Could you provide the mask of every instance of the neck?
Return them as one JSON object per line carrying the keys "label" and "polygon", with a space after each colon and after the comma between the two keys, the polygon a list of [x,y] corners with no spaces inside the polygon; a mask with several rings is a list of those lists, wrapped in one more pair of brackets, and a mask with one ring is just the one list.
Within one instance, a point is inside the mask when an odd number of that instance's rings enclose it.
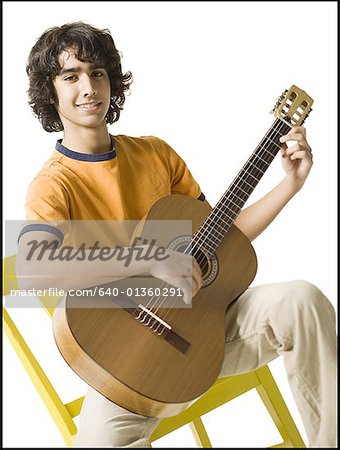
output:
{"label": "neck", "polygon": [[228,231],[250,195],[278,152],[281,146],[279,138],[288,132],[291,127],[278,119],[276,120],[259,144],[230,186],[213,209],[193,238],[194,246],[203,247],[211,254],[215,251],[223,238]]}
{"label": "neck", "polygon": [[89,154],[97,154],[109,152],[111,149],[111,142],[110,135],[105,124],[105,126],[99,129],[92,129],[88,128],[84,129],[77,129],[76,133],[73,130],[65,129],[62,141],[62,145],[63,145],[69,149],[80,153]]}

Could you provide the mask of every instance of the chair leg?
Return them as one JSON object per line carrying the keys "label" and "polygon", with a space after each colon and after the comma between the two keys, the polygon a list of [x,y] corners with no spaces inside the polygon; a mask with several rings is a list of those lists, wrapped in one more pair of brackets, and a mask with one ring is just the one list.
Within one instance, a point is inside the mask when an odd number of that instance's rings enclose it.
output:
{"label": "chair leg", "polygon": [[256,387],[257,391],[273,420],[284,441],[284,446],[289,447],[305,448],[304,442],[286,405],[282,396],[271,373],[267,365],[255,371],[260,383],[260,385]]}
{"label": "chair leg", "polygon": [[195,439],[197,446],[201,448],[212,448],[211,442],[210,441],[206,430],[202,421],[200,417],[199,417],[190,422],[189,425],[192,433]]}
{"label": "chair leg", "polygon": [[51,384],[49,380],[21,335],[5,308],[3,306],[4,329],[7,336],[37,390],[49,411],[64,439],[67,446],[71,447],[73,440],[73,435],[75,435],[77,430],[72,418]]}

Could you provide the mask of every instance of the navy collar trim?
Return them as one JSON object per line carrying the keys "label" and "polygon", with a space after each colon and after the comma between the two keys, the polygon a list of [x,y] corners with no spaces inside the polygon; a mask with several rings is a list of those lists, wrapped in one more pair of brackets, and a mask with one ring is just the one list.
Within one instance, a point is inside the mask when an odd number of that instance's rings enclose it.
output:
{"label": "navy collar trim", "polygon": [[113,136],[110,135],[111,141],[111,149],[109,152],[96,154],[87,154],[74,151],[67,148],[61,144],[62,139],[57,140],[56,144],[55,149],[64,155],[73,159],[81,161],[94,162],[104,161],[112,159],[116,157],[115,142]]}

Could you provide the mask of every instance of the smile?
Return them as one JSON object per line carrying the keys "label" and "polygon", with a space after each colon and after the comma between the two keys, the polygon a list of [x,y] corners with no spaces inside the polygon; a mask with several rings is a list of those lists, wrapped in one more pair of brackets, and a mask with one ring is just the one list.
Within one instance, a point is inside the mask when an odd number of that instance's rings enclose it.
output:
{"label": "smile", "polygon": [[76,106],[82,109],[89,110],[93,110],[97,109],[101,102],[97,102],[95,103],[85,103],[77,105]]}

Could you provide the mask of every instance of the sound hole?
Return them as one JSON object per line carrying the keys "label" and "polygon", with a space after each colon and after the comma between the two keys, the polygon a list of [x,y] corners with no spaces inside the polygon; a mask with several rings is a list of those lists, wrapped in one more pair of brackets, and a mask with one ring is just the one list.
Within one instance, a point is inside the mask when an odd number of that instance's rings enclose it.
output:
{"label": "sound hole", "polygon": [[[203,251],[199,249],[195,249],[194,254],[195,252],[194,256],[200,267],[202,272],[202,277],[204,281],[207,278],[211,271],[211,265],[210,261],[206,255]],[[176,251],[183,253],[187,253],[188,245],[188,243],[184,243],[179,245],[176,249]]]}

